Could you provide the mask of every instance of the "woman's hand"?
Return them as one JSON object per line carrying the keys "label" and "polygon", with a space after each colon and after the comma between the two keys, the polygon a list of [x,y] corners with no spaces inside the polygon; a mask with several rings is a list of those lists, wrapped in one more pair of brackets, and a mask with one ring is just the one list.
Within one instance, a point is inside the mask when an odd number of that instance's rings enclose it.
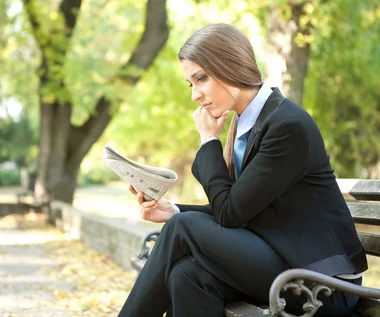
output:
{"label": "woman's hand", "polygon": [[129,185],[130,192],[136,196],[139,204],[141,208],[140,214],[142,219],[153,222],[159,223],[166,222],[175,214],[175,210],[173,204],[168,200],[162,197],[159,201],[155,200],[145,201],[143,192],[137,192],[135,188],[131,185]]}
{"label": "woman's hand", "polygon": [[212,135],[219,136],[223,129],[224,125],[229,113],[229,110],[225,110],[221,115],[221,116],[217,118],[212,116],[212,114],[206,109],[200,106],[193,112],[193,118],[195,122],[197,130],[200,134],[201,140],[207,137]]}

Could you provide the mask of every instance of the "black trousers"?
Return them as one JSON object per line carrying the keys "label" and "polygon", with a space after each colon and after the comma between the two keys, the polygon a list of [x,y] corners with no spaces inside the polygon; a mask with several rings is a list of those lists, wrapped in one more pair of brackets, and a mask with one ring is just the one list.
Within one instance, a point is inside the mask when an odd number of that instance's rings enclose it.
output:
{"label": "black trousers", "polygon": [[[290,268],[280,255],[259,237],[247,229],[243,228],[231,229],[220,226],[212,216],[204,213],[187,211],[174,216],[165,224],[148,260],[137,279],[118,317],[162,317],[166,311],[168,317],[222,317],[225,303],[241,299],[247,300],[251,299],[257,303],[268,304],[269,290],[274,278],[283,271]],[[358,300],[358,296],[337,292],[323,300],[324,305],[319,310],[317,316],[343,317],[352,311]],[[293,295],[285,294],[287,311],[295,313],[301,311],[302,299]]]}

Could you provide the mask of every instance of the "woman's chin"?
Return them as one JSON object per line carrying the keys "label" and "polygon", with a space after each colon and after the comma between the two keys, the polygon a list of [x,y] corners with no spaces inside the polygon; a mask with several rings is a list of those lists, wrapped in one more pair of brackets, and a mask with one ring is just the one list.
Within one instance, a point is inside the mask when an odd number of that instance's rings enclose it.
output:
{"label": "woman's chin", "polygon": [[222,116],[223,112],[220,112],[216,113],[211,113],[213,117],[218,118]]}
{"label": "woman's chin", "polygon": [[208,109],[211,114],[214,118],[218,118],[222,116],[222,114],[228,109],[221,109],[223,110],[217,109]]}
{"label": "woman's chin", "polygon": [[219,118],[221,116],[222,112],[213,110],[209,110],[209,111],[214,118]]}

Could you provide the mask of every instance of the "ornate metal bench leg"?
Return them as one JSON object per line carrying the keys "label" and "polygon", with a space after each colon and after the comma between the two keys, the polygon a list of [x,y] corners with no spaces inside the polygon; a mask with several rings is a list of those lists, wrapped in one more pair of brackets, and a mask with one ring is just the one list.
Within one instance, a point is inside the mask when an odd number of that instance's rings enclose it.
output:
{"label": "ornate metal bench leg", "polygon": [[144,265],[150,254],[151,249],[148,245],[148,243],[152,241],[156,242],[159,236],[160,232],[159,230],[150,233],[143,239],[140,252],[137,256],[132,258],[131,261],[132,268],[136,270],[139,273],[142,269]]}
{"label": "ornate metal bench leg", "polygon": [[155,231],[154,231],[148,234],[144,239],[141,246],[141,250],[139,254],[136,256],[140,259],[146,259],[149,257],[150,249],[147,244],[148,243],[152,241],[156,242],[159,236],[160,232],[159,230]]}
{"label": "ornate metal bench leg", "polygon": [[[323,285],[317,284],[311,289],[306,286],[303,279],[299,278],[296,278],[291,281],[291,274],[282,273],[276,278],[271,287],[269,300],[270,304],[270,307],[264,311],[264,315],[272,317],[312,317],[323,304],[317,297],[321,293],[326,296],[331,296],[334,289]],[[285,299],[280,297],[280,292],[289,290],[293,290],[293,294],[297,296],[304,294],[306,298],[306,301],[302,307],[303,311],[305,312],[302,316],[298,316],[285,312],[286,303]],[[314,274],[310,270],[308,274],[312,275]]]}
{"label": "ornate metal bench leg", "polygon": [[323,304],[317,297],[321,291],[325,296],[330,296],[333,290],[326,286],[321,285],[317,285],[310,289],[305,285],[303,279],[297,279],[292,282],[289,282],[282,286],[278,284],[278,287],[274,290],[275,296],[270,297],[270,308],[265,311],[265,315],[273,317],[296,317],[295,315],[285,312],[286,302],[284,298],[280,298],[280,292],[282,291],[293,290],[293,295],[299,296],[304,293],[306,297],[306,301],[302,307],[305,313],[300,317],[312,317]]}

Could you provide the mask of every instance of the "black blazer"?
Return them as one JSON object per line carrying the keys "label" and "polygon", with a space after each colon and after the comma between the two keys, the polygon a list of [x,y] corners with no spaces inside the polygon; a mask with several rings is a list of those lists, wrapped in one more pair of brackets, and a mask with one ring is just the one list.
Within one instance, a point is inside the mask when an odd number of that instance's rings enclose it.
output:
{"label": "black blazer", "polygon": [[231,181],[222,153],[221,143],[216,140],[208,142],[199,149],[192,167],[192,172],[204,189],[210,204],[206,206],[186,205],[178,205],[181,212],[189,210],[202,211],[212,214],[220,225],[232,228],[247,227],[273,247],[291,267],[308,269],[332,276],[347,273],[359,273],[367,270],[367,262],[364,250],[358,238],[351,215],[338,186],[318,127],[307,112],[287,99],[275,88],[263,108],[254,127],[251,131],[243,161],[242,174],[236,182]]}

